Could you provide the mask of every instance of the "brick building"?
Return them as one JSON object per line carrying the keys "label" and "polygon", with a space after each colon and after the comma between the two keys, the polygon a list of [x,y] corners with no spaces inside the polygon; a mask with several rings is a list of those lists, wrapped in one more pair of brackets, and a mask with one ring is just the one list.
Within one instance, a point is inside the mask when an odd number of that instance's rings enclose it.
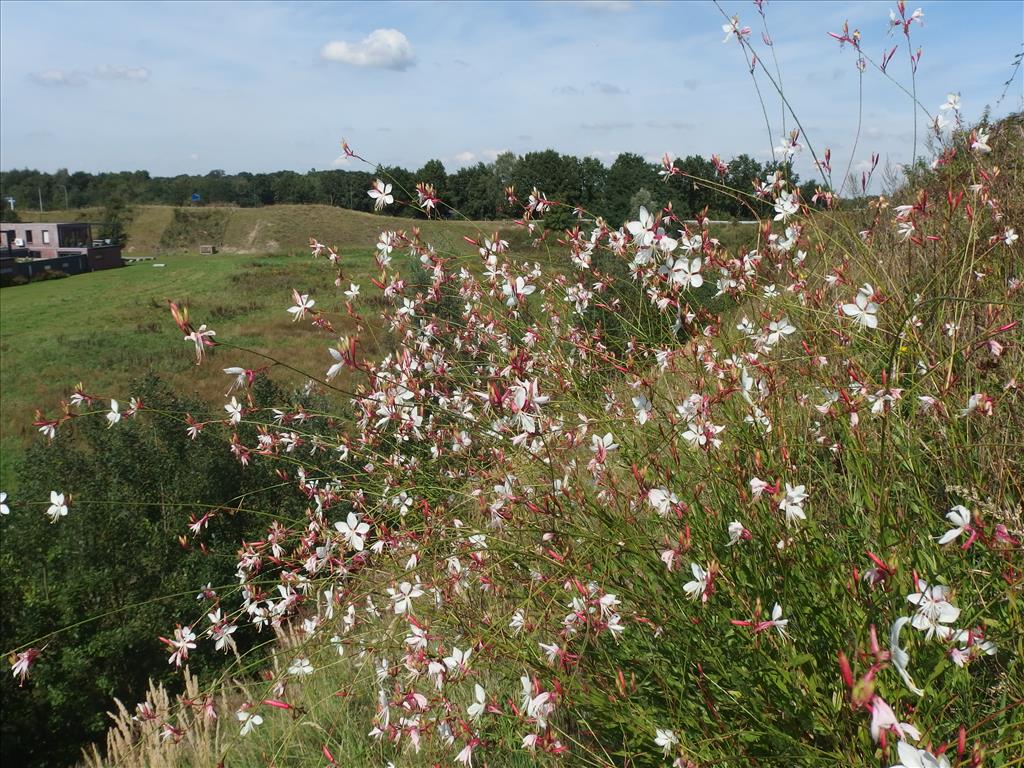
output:
{"label": "brick building", "polygon": [[92,224],[83,222],[57,223],[27,222],[23,223],[0,223],[0,241],[10,251],[26,252],[28,257],[34,260],[74,259],[84,265],[84,272],[124,266],[120,245],[109,240],[94,239],[92,235]]}

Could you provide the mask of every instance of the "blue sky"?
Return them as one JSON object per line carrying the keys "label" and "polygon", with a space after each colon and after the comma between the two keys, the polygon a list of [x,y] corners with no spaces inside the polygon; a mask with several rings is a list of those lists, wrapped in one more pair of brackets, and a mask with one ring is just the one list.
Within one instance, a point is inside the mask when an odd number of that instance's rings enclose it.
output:
{"label": "blue sky", "polygon": [[[773,127],[770,138],[739,45],[722,43],[724,18],[713,3],[613,2],[217,3],[0,2],[0,166],[96,171],[145,169],[157,174],[343,167],[338,141],[343,138],[372,161],[415,168],[435,156],[449,168],[492,158],[499,152],[550,148],[609,161],[622,150],[650,156],[747,152],[766,159],[782,133],[781,110],[768,82],[761,81]],[[766,2],[766,14],[787,95],[816,149],[831,146],[834,166],[846,166],[856,125],[858,81],[854,54],[826,36],[846,21],[861,31],[864,51],[875,58],[904,39],[888,33],[888,12],[895,2]],[[998,99],[1024,35],[1024,4],[1017,2],[922,3],[925,25],[912,27],[913,43],[924,48],[918,74],[918,99],[934,115],[949,91],[962,93],[964,117],[973,119]],[[912,103],[895,85],[869,69],[864,78],[864,124],[854,166],[864,163],[874,150],[895,163],[908,160],[913,138]],[[761,20],[752,2],[721,0],[722,9],[753,28],[755,43],[774,70],[771,51],[760,42]],[[909,87],[908,57],[903,46],[889,66],[890,75]],[[997,113],[1019,110],[1024,102],[1019,74]]]}

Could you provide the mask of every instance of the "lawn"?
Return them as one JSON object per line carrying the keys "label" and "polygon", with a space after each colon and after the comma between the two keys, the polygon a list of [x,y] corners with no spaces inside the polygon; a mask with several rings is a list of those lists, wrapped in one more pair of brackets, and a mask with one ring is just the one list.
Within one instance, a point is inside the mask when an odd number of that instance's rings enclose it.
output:
{"label": "lawn", "polygon": [[[13,489],[13,465],[26,439],[34,439],[33,414],[37,408],[54,415],[79,381],[90,394],[127,399],[131,380],[151,370],[172,382],[180,392],[197,394],[214,405],[227,389],[228,379],[220,370],[229,364],[256,368],[267,361],[233,350],[219,350],[214,364],[196,368],[190,348],[172,321],[166,300],[188,301],[196,324],[206,322],[222,338],[271,356],[287,349],[289,359],[320,375],[330,362],[326,350],[332,339],[303,323],[293,324],[285,310],[291,303],[291,288],[310,294],[323,305],[338,307],[330,264],[303,253],[290,256],[214,255],[176,255],[123,268],[0,290],[0,436],[2,440],[2,488]],[[365,283],[373,265],[371,252],[364,249],[344,256],[345,278]],[[351,319],[330,316],[339,334]],[[282,372],[276,379],[298,381],[300,377]]]}
{"label": "lawn", "polygon": [[[127,255],[144,255],[198,250],[196,245],[209,243],[224,251],[255,254],[302,250],[312,235],[326,243],[344,248],[372,247],[381,231],[420,228],[423,234],[439,251],[468,253],[473,249],[462,238],[467,236],[475,239],[498,230],[504,238],[525,243],[527,235],[510,221],[428,220],[376,215],[324,205],[281,205],[253,208],[206,206],[181,209],[185,215],[218,220],[224,232],[211,240],[195,232],[172,230],[175,207],[156,205],[131,205],[127,226]],[[25,221],[101,221],[103,209],[86,208],[69,211],[21,211]],[[173,231],[179,237],[168,237]]]}

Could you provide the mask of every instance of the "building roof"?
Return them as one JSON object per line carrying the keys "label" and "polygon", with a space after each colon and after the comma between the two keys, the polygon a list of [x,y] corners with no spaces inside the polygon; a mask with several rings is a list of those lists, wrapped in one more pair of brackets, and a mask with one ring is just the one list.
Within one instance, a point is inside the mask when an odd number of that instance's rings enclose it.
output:
{"label": "building roof", "polygon": [[82,221],[46,222],[38,222],[34,221],[28,222],[6,222],[0,221],[0,229],[6,229],[18,227],[32,226],[34,227],[49,226],[53,227],[62,226],[77,225],[100,226],[99,222]]}

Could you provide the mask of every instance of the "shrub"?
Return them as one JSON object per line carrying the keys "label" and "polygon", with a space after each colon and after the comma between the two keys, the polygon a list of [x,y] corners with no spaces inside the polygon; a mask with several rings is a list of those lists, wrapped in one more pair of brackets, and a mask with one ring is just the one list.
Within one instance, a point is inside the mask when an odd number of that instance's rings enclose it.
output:
{"label": "shrub", "polygon": [[[113,695],[129,701],[144,696],[148,677],[171,682],[163,647],[151,631],[188,615],[191,623],[201,616],[195,597],[207,583],[217,588],[233,581],[233,566],[220,550],[261,531],[259,505],[269,478],[264,467],[245,471],[211,435],[185,441],[184,415],[198,404],[177,396],[153,376],[132,387],[144,407],[139,414],[108,430],[104,420],[82,420],[80,428],[62,437],[58,451],[38,442],[27,451],[19,470],[19,490],[27,498],[47,499],[51,491],[72,489],[67,517],[53,525],[38,507],[7,518],[0,553],[8,593],[0,642],[7,648],[41,637],[48,666],[24,692],[3,687],[3,759],[19,765],[71,764],[84,744],[102,735],[108,723],[105,714]],[[188,533],[190,521],[211,513],[204,547],[183,546],[178,537]],[[217,669],[218,660],[197,660],[196,671]],[[275,509],[288,500],[275,492]],[[279,399],[281,394],[271,390],[266,396]],[[90,403],[93,412],[106,403]]]}

